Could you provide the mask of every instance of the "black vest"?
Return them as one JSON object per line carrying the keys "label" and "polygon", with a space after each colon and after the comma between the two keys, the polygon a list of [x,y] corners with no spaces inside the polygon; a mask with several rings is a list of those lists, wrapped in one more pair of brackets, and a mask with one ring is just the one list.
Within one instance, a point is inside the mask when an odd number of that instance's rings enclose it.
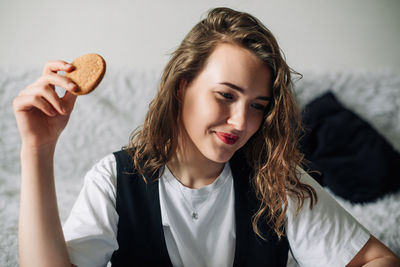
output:
{"label": "black vest", "polygon": [[[117,186],[116,209],[119,216],[117,240],[120,248],[114,252],[111,259],[112,267],[125,266],[143,266],[147,267],[156,266],[172,266],[168,253],[164,237],[161,215],[158,187],[158,180],[152,181],[147,177],[147,185],[141,176],[135,173],[130,156],[124,151],[114,152],[117,165]],[[259,202],[256,198],[249,181],[250,169],[245,166],[243,158],[235,154],[230,161],[231,168],[234,181],[235,202],[236,242],[233,266],[286,266],[289,246],[286,237],[278,239],[274,231],[268,225],[260,223],[259,228],[263,232],[264,241],[255,234],[252,228],[251,217],[258,208]]]}

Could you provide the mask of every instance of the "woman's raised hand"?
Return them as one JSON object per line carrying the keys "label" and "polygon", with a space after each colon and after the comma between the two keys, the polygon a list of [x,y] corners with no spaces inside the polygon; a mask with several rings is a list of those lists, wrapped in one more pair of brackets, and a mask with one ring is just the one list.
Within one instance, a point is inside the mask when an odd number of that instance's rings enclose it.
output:
{"label": "woman's raised hand", "polygon": [[[19,94],[13,101],[13,108],[23,145],[27,145],[38,149],[44,146],[55,146],[57,140],[68,121],[76,100],[76,96],[70,93],[78,87],[71,80],[56,73],[59,71],[69,72],[73,70],[73,66],[63,61],[58,60],[56,61],[48,61],[45,65],[42,75],[33,83],[28,86],[23,90]],[[65,95],[60,98],[55,90],[55,86],[66,89]]]}

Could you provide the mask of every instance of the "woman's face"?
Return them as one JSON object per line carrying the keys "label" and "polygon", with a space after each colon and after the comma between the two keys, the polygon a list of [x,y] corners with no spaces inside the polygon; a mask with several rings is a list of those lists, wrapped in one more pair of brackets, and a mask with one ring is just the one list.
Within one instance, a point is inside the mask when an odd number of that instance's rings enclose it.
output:
{"label": "woman's face", "polygon": [[218,45],[209,57],[205,66],[193,81],[189,85],[182,82],[178,93],[182,101],[181,110],[181,119],[185,137],[180,149],[189,154],[191,158],[204,159],[220,163],[227,162],[238,149],[242,147],[259,128],[263,119],[264,111],[269,102],[265,99],[271,96],[271,71],[252,52],[232,44],[223,43]]}

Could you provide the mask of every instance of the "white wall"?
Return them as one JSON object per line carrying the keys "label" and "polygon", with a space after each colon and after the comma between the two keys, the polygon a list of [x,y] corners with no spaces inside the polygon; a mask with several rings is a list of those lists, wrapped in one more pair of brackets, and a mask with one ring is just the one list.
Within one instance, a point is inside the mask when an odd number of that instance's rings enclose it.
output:
{"label": "white wall", "polygon": [[293,1],[283,0],[220,1],[204,0],[200,1],[168,0],[141,1],[115,0],[102,1],[98,0],[85,1],[67,0],[62,1],[50,0],[0,0],[0,67],[17,66],[40,67],[49,59],[62,59],[69,61],[84,53],[95,52],[104,56],[108,64],[108,68],[159,68],[164,66],[168,59],[168,55],[179,43],[184,36],[206,13],[208,9],[218,6],[226,6],[251,13],[260,19],[277,37],[290,65],[300,71],[305,68],[319,68],[324,70],[339,69],[393,69],[400,70],[400,0],[347,0],[325,1],[311,0]]}

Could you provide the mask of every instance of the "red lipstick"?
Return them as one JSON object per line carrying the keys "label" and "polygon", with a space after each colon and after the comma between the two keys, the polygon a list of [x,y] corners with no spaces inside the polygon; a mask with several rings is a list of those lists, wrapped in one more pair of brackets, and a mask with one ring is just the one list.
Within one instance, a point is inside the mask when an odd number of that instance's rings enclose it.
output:
{"label": "red lipstick", "polygon": [[228,144],[232,145],[236,143],[236,142],[239,138],[239,136],[233,135],[228,133],[220,132],[216,132],[217,137],[223,142],[226,144]]}

